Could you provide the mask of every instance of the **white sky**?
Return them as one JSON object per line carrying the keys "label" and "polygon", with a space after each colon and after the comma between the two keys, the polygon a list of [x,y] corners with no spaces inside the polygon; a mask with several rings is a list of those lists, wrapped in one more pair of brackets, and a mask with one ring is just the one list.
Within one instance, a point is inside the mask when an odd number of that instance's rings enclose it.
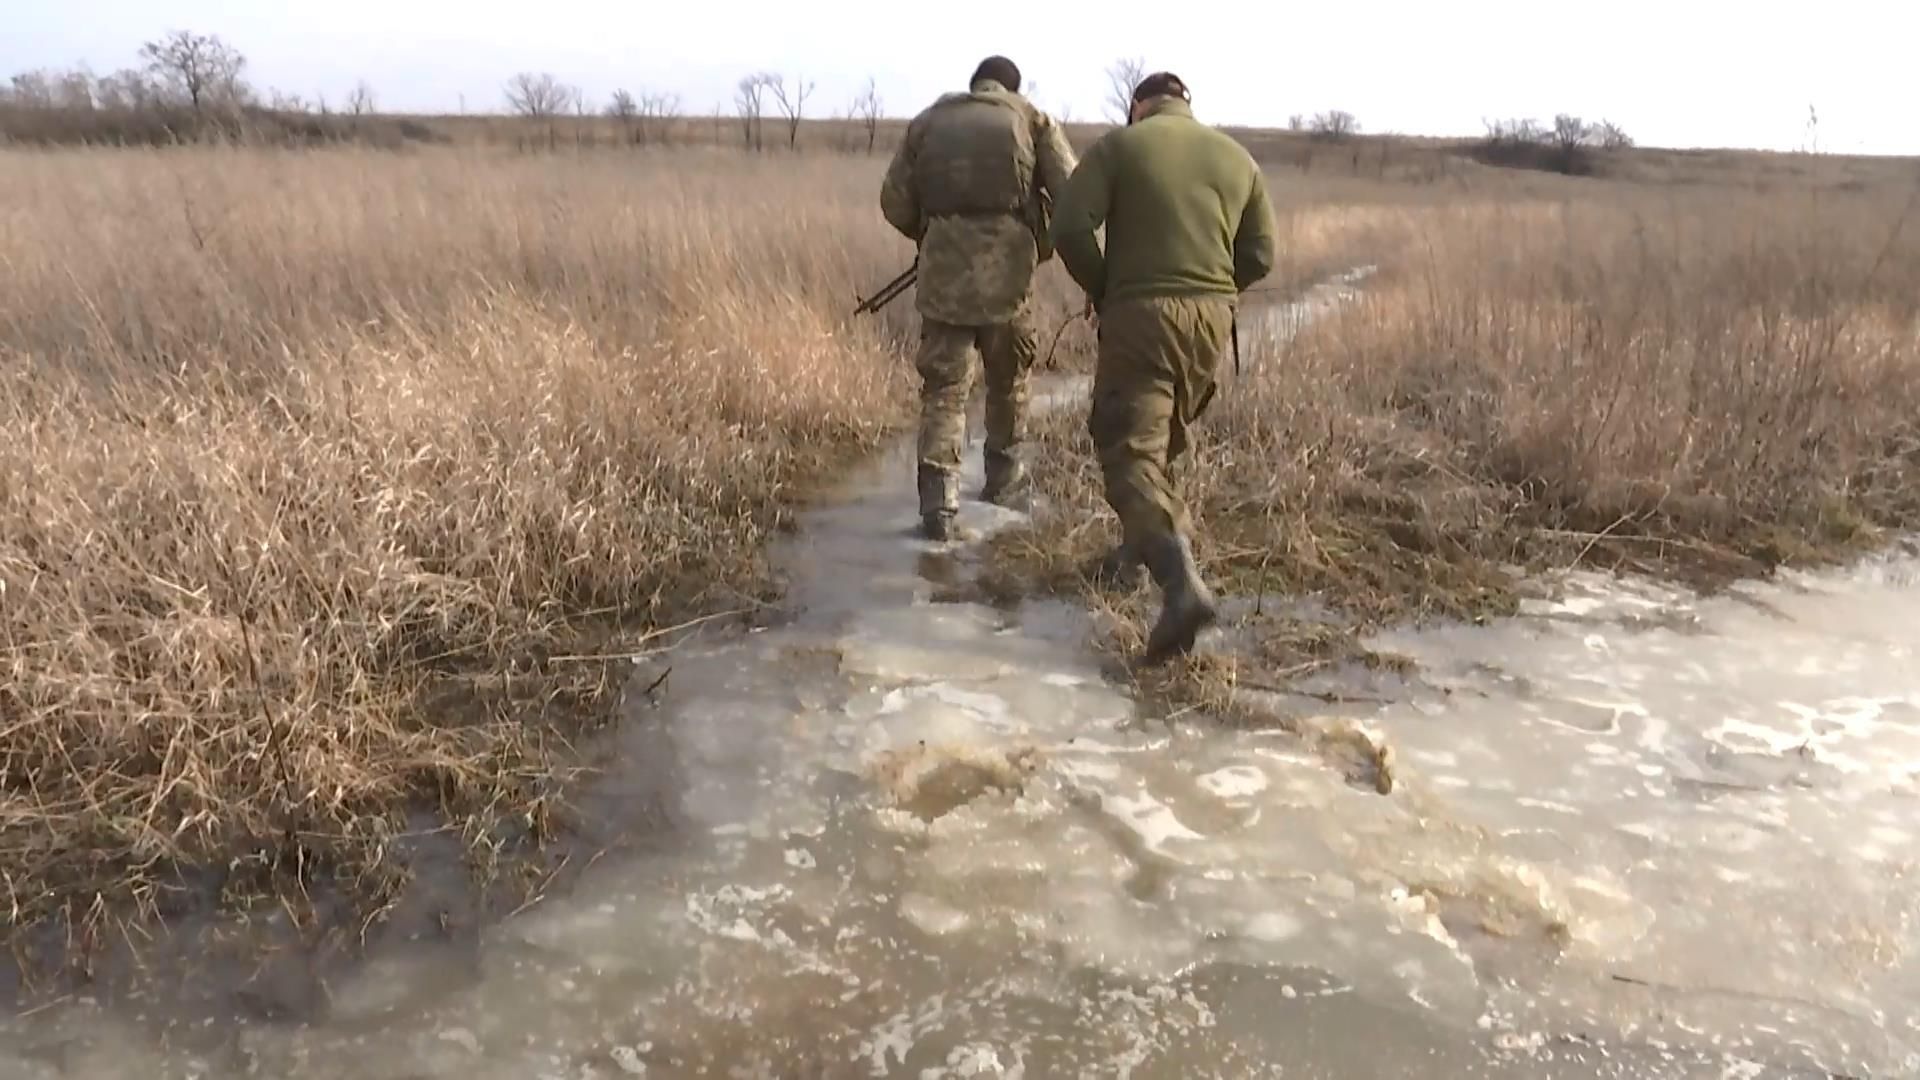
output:
{"label": "white sky", "polygon": [[1087,121],[1100,115],[1105,67],[1117,56],[1136,55],[1189,81],[1202,120],[1278,126],[1291,114],[1346,108],[1370,131],[1478,135],[1483,117],[1550,117],[1560,111],[1616,120],[1645,145],[1801,148],[1809,143],[1809,104],[1819,111],[1819,149],[1839,152],[1920,153],[1913,43],[1920,38],[1920,4],[1910,0],[1832,0],[1768,5],[1767,0],[1602,0],[1577,6],[1545,0],[1364,0],[1311,4],[1169,0],[1082,3],[730,0],[0,0],[0,72],[84,63],[102,73],[133,64],[140,43],[174,27],[218,34],[247,54],[252,83],[338,102],[359,77],[374,85],[383,108],[432,112],[499,109],[503,81],[517,71],[550,71],[602,104],[615,87],[677,92],[689,112],[708,112],[728,99],[739,76],[758,68],[805,76],[819,84],[809,114],[839,112],[871,74],[891,115],[910,115],[941,91],[961,86],[980,56],[1002,51],[1020,64],[1043,106]]}

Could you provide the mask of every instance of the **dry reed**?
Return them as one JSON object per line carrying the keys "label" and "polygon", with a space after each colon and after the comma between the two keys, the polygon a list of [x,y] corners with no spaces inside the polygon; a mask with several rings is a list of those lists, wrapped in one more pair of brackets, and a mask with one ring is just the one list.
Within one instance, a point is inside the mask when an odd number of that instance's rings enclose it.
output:
{"label": "dry reed", "polygon": [[567,767],[569,733],[599,712],[619,672],[547,659],[616,623],[643,629],[770,594],[760,551],[808,484],[844,455],[871,445],[902,419],[908,374],[893,345],[906,304],[888,327],[847,323],[851,295],[890,275],[907,252],[871,209],[877,163],[743,163],[731,157],[530,159],[476,154],[204,150],[11,154],[0,181],[0,895],[15,928],[57,912],[89,932],[132,906],[165,908],[184,868],[226,867],[228,891],[343,876],[377,899],[403,870],[387,854],[409,811],[424,807],[467,838],[479,866],[516,838],[537,838]]}
{"label": "dry reed", "polygon": [[[1706,586],[1783,563],[1856,553],[1920,522],[1920,232],[1912,191],[1895,187],[1849,193],[1671,189],[1570,181],[1489,198],[1479,191],[1354,205],[1290,205],[1281,232],[1298,243],[1296,266],[1379,263],[1382,271],[1352,300],[1282,343],[1263,333],[1270,315],[1251,303],[1241,315],[1248,374],[1226,382],[1181,477],[1197,513],[1207,571],[1231,592],[1318,599],[1367,623],[1430,614],[1472,618],[1509,608],[1526,572],[1581,565],[1679,575]],[[1086,571],[1114,537],[1079,415],[1043,425],[1040,490],[1052,510],[1031,533],[1002,541],[998,590],[1051,589],[1097,596]],[[1351,633],[1331,649],[1324,629],[1270,616],[1254,625],[1255,656],[1243,679],[1317,670],[1359,652]],[[1135,648],[1153,595],[1144,587],[1099,599],[1114,608],[1115,646]],[[1222,703],[1222,664],[1196,663],[1184,693]]]}

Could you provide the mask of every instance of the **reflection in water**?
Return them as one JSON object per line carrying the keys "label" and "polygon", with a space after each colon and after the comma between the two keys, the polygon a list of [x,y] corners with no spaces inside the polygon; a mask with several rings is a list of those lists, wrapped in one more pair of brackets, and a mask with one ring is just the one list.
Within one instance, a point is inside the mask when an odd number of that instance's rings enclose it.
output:
{"label": "reflection in water", "polygon": [[[624,752],[675,778],[682,844],[596,867],[575,890],[489,931],[475,961],[428,952],[386,955],[336,986],[318,1022],[185,1034],[125,1011],[72,1002],[0,1029],[0,1077],[398,1077],[839,1076],[1737,1077],[1909,1073],[1920,1067],[1920,961],[1913,956],[1920,763],[1920,592],[1909,560],[1745,590],[1752,604],[1574,575],[1559,598],[1498,626],[1395,631],[1376,644],[1420,665],[1390,701],[1307,718],[1392,748],[1396,783],[1388,796],[1349,783],[1338,766],[1293,736],[1146,720],[1096,665],[1081,613],[1043,602],[1010,612],[951,600],[978,553],[912,540],[911,456],[900,452],[861,477],[780,555],[798,615],[786,625],[680,654],[662,706],[627,719]],[[970,502],[962,523],[988,533],[1018,516]]]}

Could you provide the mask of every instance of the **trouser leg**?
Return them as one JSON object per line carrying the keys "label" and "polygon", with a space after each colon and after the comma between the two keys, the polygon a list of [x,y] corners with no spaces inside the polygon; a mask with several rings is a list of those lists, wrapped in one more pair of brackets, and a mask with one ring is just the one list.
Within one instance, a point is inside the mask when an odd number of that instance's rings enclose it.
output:
{"label": "trouser leg", "polygon": [[924,518],[953,515],[958,509],[958,476],[966,433],[966,405],[972,379],[972,355],[976,342],[975,329],[930,321],[923,322],[915,367],[921,379],[921,417],[917,442],[919,511]]}
{"label": "trouser leg", "polygon": [[1107,501],[1121,521],[1124,542],[1120,554],[1143,561],[1162,590],[1165,602],[1147,647],[1149,660],[1191,649],[1198,632],[1217,617],[1213,598],[1201,579],[1191,551],[1189,511],[1170,480],[1169,467],[1190,445],[1190,428],[1210,404],[1218,362],[1231,330],[1232,309],[1224,300],[1153,299],[1121,303],[1102,313],[1099,355],[1089,427],[1101,467]]}
{"label": "trouser leg", "polygon": [[984,498],[994,502],[1020,494],[1027,480],[1024,456],[1030,396],[1030,376],[1037,354],[1037,335],[1031,315],[1024,312],[1015,321],[983,329],[980,340],[986,389],[985,414],[986,425]]}

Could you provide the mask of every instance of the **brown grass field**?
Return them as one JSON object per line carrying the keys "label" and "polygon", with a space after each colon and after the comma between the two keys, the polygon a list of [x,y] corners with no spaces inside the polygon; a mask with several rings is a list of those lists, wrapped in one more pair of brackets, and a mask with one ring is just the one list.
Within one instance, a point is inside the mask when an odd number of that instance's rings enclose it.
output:
{"label": "brown grass field", "polygon": [[[172,910],[187,872],[214,868],[233,903],[336,881],[377,907],[406,877],[393,842],[421,814],[460,836],[484,873],[560,827],[574,737],[607,715],[619,665],[565,659],[626,648],[648,633],[774,596],[761,551],[818,481],[911,419],[910,296],[873,324],[848,319],[852,296],[891,277],[911,254],[874,207],[882,158],[693,148],[539,154],[464,144],[396,152],[365,149],[9,150],[0,176],[0,902],[14,928],[53,921],[86,939],[121,921]],[[1512,570],[1582,563],[1718,576],[1863,549],[1920,517],[1920,221],[1910,222],[1918,174],[1808,159],[1759,171],[1647,152],[1639,179],[1572,180],[1413,157],[1411,166],[1343,169],[1269,155],[1282,223],[1281,293],[1361,262],[1381,267],[1361,296],[1282,347],[1249,346],[1247,374],[1227,384],[1188,469],[1209,572],[1227,588],[1317,595],[1371,620],[1501,610],[1517,586]],[[1151,595],[1099,596],[1080,569],[1112,536],[1076,413],[1042,425],[1041,483],[1056,509],[998,547],[1007,588],[1068,590],[1137,617]],[[1043,333],[1073,307],[1057,265],[1045,271]],[[1287,670],[1300,656],[1293,628],[1272,625],[1272,665]]]}

